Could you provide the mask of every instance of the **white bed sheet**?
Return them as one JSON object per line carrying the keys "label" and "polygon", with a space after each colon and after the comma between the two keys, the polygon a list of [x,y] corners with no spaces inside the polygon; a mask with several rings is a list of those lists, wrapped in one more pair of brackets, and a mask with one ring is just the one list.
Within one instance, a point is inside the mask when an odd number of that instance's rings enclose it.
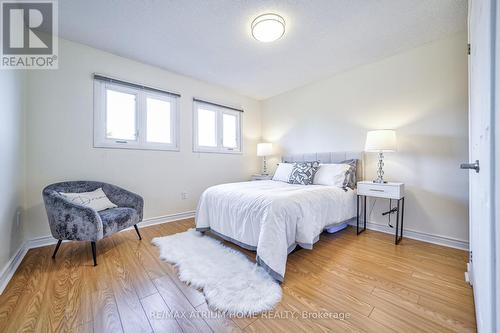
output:
{"label": "white bed sheet", "polygon": [[246,248],[257,251],[257,261],[269,271],[274,278],[282,281],[285,275],[287,255],[297,244],[310,250],[325,227],[344,222],[356,216],[356,194],[352,189],[345,190],[334,186],[312,185],[304,186],[269,180],[248,182],[232,183],[219,185],[208,188],[202,195],[199,202],[196,215],[196,226],[198,231],[210,230]]}

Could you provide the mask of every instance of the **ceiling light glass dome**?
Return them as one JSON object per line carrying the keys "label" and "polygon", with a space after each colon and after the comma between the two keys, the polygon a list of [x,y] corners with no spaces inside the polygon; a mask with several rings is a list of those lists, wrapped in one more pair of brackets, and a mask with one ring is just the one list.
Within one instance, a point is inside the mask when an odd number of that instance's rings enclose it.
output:
{"label": "ceiling light glass dome", "polygon": [[275,14],[270,13],[266,14],[263,14],[254,19],[251,25],[252,34],[255,39],[262,42],[271,42],[277,40],[283,36],[285,32],[285,21],[282,16]]}

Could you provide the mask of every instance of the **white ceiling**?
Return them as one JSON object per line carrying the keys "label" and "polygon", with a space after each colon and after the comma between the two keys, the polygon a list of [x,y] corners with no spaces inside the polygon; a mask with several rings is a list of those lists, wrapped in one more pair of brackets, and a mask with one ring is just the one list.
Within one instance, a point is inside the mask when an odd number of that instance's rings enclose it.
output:
{"label": "white ceiling", "polygon": [[[192,77],[227,87],[246,95],[259,99],[264,99],[361,64],[368,63],[466,29],[466,0],[235,0],[65,0],[59,2],[60,35],[64,38]],[[250,24],[254,17],[265,12],[276,12],[285,18],[287,27],[283,38],[273,43],[259,43],[251,37]]]}

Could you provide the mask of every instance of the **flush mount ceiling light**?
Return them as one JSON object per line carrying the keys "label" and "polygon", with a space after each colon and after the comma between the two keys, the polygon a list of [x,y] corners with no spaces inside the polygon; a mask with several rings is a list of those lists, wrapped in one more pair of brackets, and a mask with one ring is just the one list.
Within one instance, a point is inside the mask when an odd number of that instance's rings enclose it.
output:
{"label": "flush mount ceiling light", "polygon": [[263,42],[272,42],[279,39],[284,35],[285,31],[285,21],[282,16],[275,14],[269,13],[260,15],[254,19],[251,25],[252,35],[256,40]]}

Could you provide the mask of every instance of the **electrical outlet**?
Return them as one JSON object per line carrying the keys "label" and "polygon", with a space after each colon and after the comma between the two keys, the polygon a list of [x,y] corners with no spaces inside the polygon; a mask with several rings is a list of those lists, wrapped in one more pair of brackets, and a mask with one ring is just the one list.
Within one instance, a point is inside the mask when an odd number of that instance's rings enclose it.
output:
{"label": "electrical outlet", "polygon": [[181,199],[184,200],[188,199],[188,193],[186,192],[181,192]]}

